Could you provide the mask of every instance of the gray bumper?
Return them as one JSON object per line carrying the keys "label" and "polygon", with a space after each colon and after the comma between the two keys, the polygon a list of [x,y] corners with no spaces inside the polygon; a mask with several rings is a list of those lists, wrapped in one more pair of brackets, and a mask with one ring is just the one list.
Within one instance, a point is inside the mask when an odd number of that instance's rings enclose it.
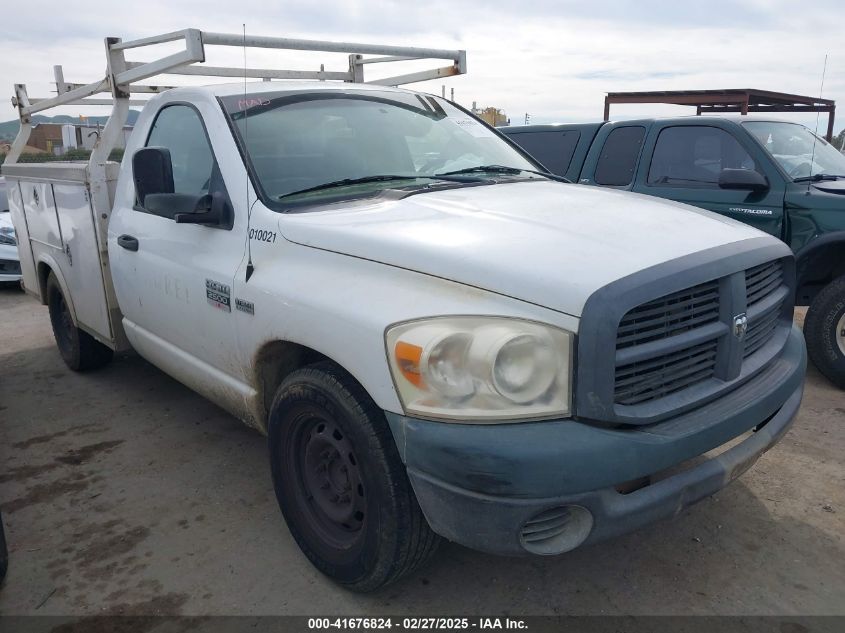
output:
{"label": "gray bumper", "polygon": [[[780,355],[755,377],[721,399],[674,419],[637,429],[610,429],[597,427],[572,419],[525,423],[489,425],[449,424],[386,414],[419,502],[433,530],[446,538],[475,549],[501,554],[526,554],[520,540],[521,527],[539,512],[566,505],[578,505],[591,511],[594,526],[584,543],[591,543],[631,531],[660,519],[675,516],[684,508],[716,492],[745,471],[786,433],[800,407],[807,355],[801,333],[794,327]],[[614,486],[668,469],[718,447],[759,426],[757,431],[720,455],[630,494],[619,494]]]}

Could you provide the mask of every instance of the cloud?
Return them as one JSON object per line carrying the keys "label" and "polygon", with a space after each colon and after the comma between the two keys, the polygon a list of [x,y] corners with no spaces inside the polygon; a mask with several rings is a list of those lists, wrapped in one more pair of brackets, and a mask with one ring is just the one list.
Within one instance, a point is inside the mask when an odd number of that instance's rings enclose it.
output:
{"label": "cloud", "polygon": [[645,72],[638,74],[632,74],[631,72],[621,68],[616,69],[596,70],[584,72],[574,75],[574,79],[585,80],[602,80],[625,81],[636,81],[652,79],[662,79],[675,78],[680,76],[689,75],[690,73],[682,71],[665,71]]}

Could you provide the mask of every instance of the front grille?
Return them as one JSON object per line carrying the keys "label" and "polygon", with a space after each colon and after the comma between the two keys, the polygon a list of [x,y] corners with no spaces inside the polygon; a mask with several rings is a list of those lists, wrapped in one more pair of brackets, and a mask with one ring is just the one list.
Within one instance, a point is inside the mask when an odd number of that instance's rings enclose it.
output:
{"label": "front grille", "polygon": [[748,358],[765,345],[772,337],[775,334],[778,322],[780,318],[782,302],[762,316],[749,324],[748,332],[745,339],[745,345],[743,353],[743,358]]}
{"label": "front grille", "polygon": [[780,286],[783,282],[783,264],[779,261],[770,262],[751,268],[745,271],[746,288],[747,296],[747,305],[750,308],[768,296]]}
{"label": "front grille", "polygon": [[[783,282],[783,267],[781,261],[775,261],[752,268],[746,271],[745,277],[749,311],[753,311],[755,306],[761,305],[779,289]],[[765,345],[775,333],[786,296],[769,306],[749,320],[748,329],[744,341],[743,358],[748,358]]]}
{"label": "front grille", "polygon": [[[655,401],[715,379],[726,381],[736,378],[741,371],[742,363],[764,347],[778,330],[788,293],[785,283],[785,273],[782,261],[776,260],[749,268],[742,274],[713,280],[651,300],[628,311],[621,319],[617,330],[614,393],[614,401],[616,405],[635,406]],[[722,311],[722,302],[729,302],[741,292],[745,293],[747,309],[748,327],[744,337],[735,331],[734,318],[742,316],[742,305],[728,304]]]}
{"label": "front grille", "polygon": [[16,260],[10,260],[0,259],[0,274],[12,274],[17,275],[21,273],[20,263]]}
{"label": "front grille", "polygon": [[716,361],[717,341],[714,340],[655,358],[618,367],[616,371],[615,400],[618,404],[633,405],[664,397],[713,376]]}
{"label": "front grille", "polygon": [[719,290],[717,281],[712,281],[642,304],[627,313],[620,323],[617,335],[617,349],[633,346],[679,334],[689,330],[719,320]]}

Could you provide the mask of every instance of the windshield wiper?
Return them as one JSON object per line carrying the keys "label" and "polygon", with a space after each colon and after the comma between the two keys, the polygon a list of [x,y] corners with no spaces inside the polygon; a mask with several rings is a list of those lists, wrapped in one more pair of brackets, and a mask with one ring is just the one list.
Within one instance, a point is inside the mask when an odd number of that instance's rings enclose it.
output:
{"label": "windshield wiper", "polygon": [[372,182],[382,182],[400,180],[413,180],[418,177],[413,176],[391,175],[373,175],[369,176],[356,178],[348,178],[332,181],[304,189],[277,196],[281,199],[301,194],[322,190]]}
{"label": "windshield wiper", "polygon": [[539,175],[549,179],[561,182],[570,183],[569,179],[550,173],[537,170],[527,169],[493,164],[495,165],[485,165],[466,168],[458,170],[435,174],[436,177],[475,173],[495,173],[512,175],[516,175],[524,172]]}
{"label": "windshield wiper", "polygon": [[792,182],[806,182],[810,181],[814,182],[831,180],[834,181],[840,178],[845,178],[845,175],[841,175],[825,174],[819,173],[811,176],[795,178]]}
{"label": "windshield wiper", "polygon": [[410,175],[396,175],[386,174],[384,175],[374,175],[357,178],[347,178],[329,182],[278,196],[277,199],[281,199],[306,193],[335,188],[373,182],[385,182],[401,180],[417,180],[421,179],[430,180],[440,180],[450,182],[466,183],[479,182],[479,178],[472,178],[450,177],[446,174],[440,175],[418,175],[414,176]]}

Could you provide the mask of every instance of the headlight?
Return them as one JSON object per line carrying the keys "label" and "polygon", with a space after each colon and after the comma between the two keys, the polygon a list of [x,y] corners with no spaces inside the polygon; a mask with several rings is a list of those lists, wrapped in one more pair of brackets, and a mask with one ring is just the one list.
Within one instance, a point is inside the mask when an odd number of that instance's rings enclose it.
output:
{"label": "headlight", "polygon": [[386,333],[388,360],[396,387],[406,414],[432,418],[474,422],[491,422],[517,419],[563,417],[570,415],[573,333],[554,327],[517,319],[489,317],[441,317],[399,324],[389,328]]}
{"label": "headlight", "polygon": [[17,245],[15,231],[13,227],[0,227],[0,244],[11,245]]}

